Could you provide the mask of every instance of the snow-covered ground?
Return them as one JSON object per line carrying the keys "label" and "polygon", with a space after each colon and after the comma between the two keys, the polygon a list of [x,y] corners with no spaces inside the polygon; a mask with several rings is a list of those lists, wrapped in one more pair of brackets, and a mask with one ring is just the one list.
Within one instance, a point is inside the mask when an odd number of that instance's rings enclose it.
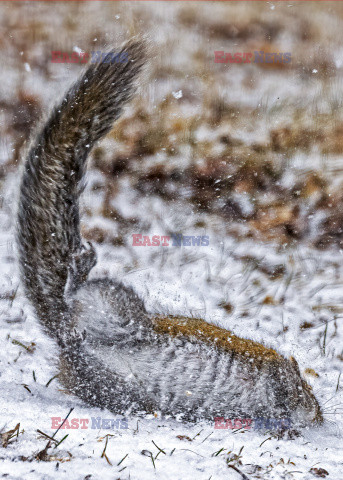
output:
{"label": "snow-covered ground", "polygon": [[[322,427],[303,430],[300,437],[277,440],[270,432],[214,429],[214,421],[185,424],[157,418],[128,418],[128,429],[64,429],[57,434],[58,441],[69,434],[60,446],[50,450],[50,462],[22,461],[23,457],[29,457],[44,449],[47,442],[36,430],[52,435],[52,417],[64,418],[72,407],[70,418],[87,419],[92,424],[91,418],[116,419],[116,415],[88,407],[76,398],[64,393],[55,378],[46,388],[46,384],[56,373],[57,349],[53,341],[43,334],[18,285],[18,275],[13,244],[13,216],[17,174],[11,174],[3,186],[4,199],[1,214],[1,367],[1,424],[4,433],[19,424],[20,435],[1,451],[0,471],[9,474],[8,478],[85,478],[135,478],[188,479],[195,475],[199,478],[240,478],[239,473],[227,467],[228,459],[250,478],[286,478],[307,479],[314,478],[309,468],[325,468],[333,479],[341,480],[342,456],[342,411],[343,385],[339,380],[342,364],[336,355],[341,354],[343,330],[341,318],[343,263],[340,253],[327,252],[320,254],[303,246],[286,252],[269,245],[257,245],[252,242],[239,242],[226,236],[220,221],[210,217],[206,230],[194,227],[194,222],[202,218],[184,206],[180,209],[153,198],[141,198],[125,187],[126,179],[114,205],[121,212],[131,210],[145,225],[144,234],[165,235],[172,231],[193,235],[209,235],[210,246],[188,247],[132,247],[131,233],[127,239],[127,247],[111,247],[103,245],[99,248],[99,262],[92,275],[111,275],[134,287],[145,299],[150,311],[193,314],[218,323],[240,335],[249,337],[278,349],[284,355],[297,357],[302,373],[308,368],[312,369],[306,377],[323,407],[325,422]],[[284,265],[285,271],[280,279],[271,280],[251,263],[244,263],[240,258],[249,254],[267,265]],[[84,201],[96,211],[99,195],[91,192],[92,181],[99,181],[99,176],[90,174]],[[232,313],[228,314],[219,305],[223,302],[232,304]],[[107,436],[106,454],[112,466],[102,456]],[[275,304],[262,303],[270,296]],[[311,328],[300,328],[305,322],[312,324]],[[192,439],[178,439],[181,434]],[[98,226],[104,222],[98,217]],[[21,345],[31,347],[30,352]],[[331,312],[334,306],[339,312]]]}
{"label": "snow-covered ground", "polygon": [[[342,480],[343,458],[343,260],[340,249],[317,251],[304,241],[293,246],[243,239],[228,233],[227,220],[210,213],[200,213],[182,198],[171,202],[154,195],[144,195],[134,188],[130,174],[122,174],[110,205],[126,219],[134,217],[137,223],[113,220],[102,215],[107,177],[97,169],[90,169],[82,203],[84,228],[105,231],[108,239],[96,245],[99,260],[91,276],[113,276],[133,287],[144,298],[149,311],[197,316],[272,347],[286,356],[293,355],[323,408],[324,424],[320,427],[301,430],[298,435],[280,438],[272,431],[217,430],[213,421],[188,424],[158,417],[127,417],[127,428],[60,429],[55,438],[61,444],[44,452],[49,436],[53,436],[52,417],[65,417],[72,408],[69,419],[88,419],[91,426],[94,418],[117,420],[119,416],[89,406],[64,391],[56,378],[58,350],[53,340],[44,334],[20,288],[14,238],[16,202],[19,178],[17,165],[9,163],[19,132],[7,130],[7,102],[14,103],[19,89],[38,97],[45,110],[77,75],[79,66],[50,65],[42,67],[42,44],[47,51],[59,47],[69,51],[91,39],[113,42],[116,21],[121,34],[137,33],[137,19],[152,28],[154,40],[166,50],[169,40],[174,49],[165,63],[173,72],[169,81],[160,81],[144,90],[151,106],[165,95],[184,90],[185,78],[174,73],[178,70],[192,76],[189,87],[204,93],[203,71],[188,60],[199,38],[206,46],[206,32],[188,30],[187,23],[192,7],[174,6],[160,2],[108,5],[89,1],[87,6],[67,6],[28,2],[22,7],[8,3],[2,5],[1,56],[6,74],[2,70],[0,160],[6,169],[0,180],[0,427],[2,443],[0,447],[0,476],[9,479],[174,479],[313,479],[325,470],[330,480]],[[272,104],[279,97],[290,104],[292,99],[303,108],[321,91],[321,83],[316,78],[303,85],[300,73],[288,73],[287,81],[281,82],[283,73],[271,72],[256,80],[254,88],[242,86],[252,72],[235,67],[235,74],[217,71],[213,74],[219,83],[213,89],[229,84],[224,93],[245,104],[257,106],[267,98]],[[194,247],[132,247],[132,234],[168,235],[172,232],[188,235],[209,235],[209,245]],[[265,126],[288,118],[271,107],[268,116],[250,120],[257,123],[257,130],[249,131],[249,125],[235,125],[232,130],[248,143],[266,134]],[[226,17],[235,10],[240,23],[245,19],[243,5],[218,6],[208,2],[196,4],[200,23],[212,18],[218,20],[227,7]],[[319,23],[317,11],[312,23],[314,31],[320,24],[331,42],[340,20],[341,8],[335,13],[331,2]],[[301,168],[320,169],[322,157],[302,152],[293,156],[289,164],[291,180]],[[247,10],[252,19],[259,15],[267,21],[280,6],[267,1],[265,11]],[[294,27],[290,23],[282,38],[286,45],[294,45]],[[326,164],[339,169],[342,156],[328,157]],[[338,91],[341,72],[338,68],[335,82],[329,85],[332,95]],[[32,35],[19,26],[26,15],[32,26]],[[112,148],[113,139],[106,139],[101,146],[108,151]],[[15,428],[20,424],[7,445],[5,433]],[[184,22],[179,35],[176,24],[182,16]],[[171,160],[187,163],[187,155]],[[31,50],[25,51],[25,38],[29,38]],[[208,139],[210,134],[199,131],[199,137]],[[331,182],[342,181],[336,172]],[[335,55],[338,62],[342,51],[337,49]],[[20,63],[22,47],[25,59]],[[65,39],[59,38],[65,28]],[[82,28],[86,19],[87,32]],[[153,163],[153,154],[147,161]]]}

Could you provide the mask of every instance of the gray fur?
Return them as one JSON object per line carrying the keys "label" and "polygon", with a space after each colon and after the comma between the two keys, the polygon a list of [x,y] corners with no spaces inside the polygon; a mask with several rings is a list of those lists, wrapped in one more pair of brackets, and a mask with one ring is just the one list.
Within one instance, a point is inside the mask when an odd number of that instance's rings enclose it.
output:
{"label": "gray fur", "polygon": [[68,92],[59,106],[53,110],[49,120],[36,138],[26,160],[21,186],[18,216],[18,244],[20,265],[25,290],[47,332],[57,338],[60,348],[60,380],[71,391],[93,405],[108,408],[115,412],[153,412],[157,410],[175,416],[182,415],[186,420],[201,417],[212,418],[219,414],[250,417],[258,415],[269,417],[291,416],[294,420],[309,423],[320,417],[319,405],[308,386],[302,379],[296,364],[278,355],[276,363],[253,361],[245,355],[208,345],[195,338],[176,337],[156,332],[153,317],[147,313],[143,302],[132,289],[110,279],[87,281],[88,273],[97,261],[93,245],[82,245],[79,221],[79,198],[88,154],[96,141],[108,132],[133,93],[136,79],[145,61],[145,49],[142,42],[133,40],[123,47],[122,53],[127,53],[129,64],[110,64],[104,63],[92,65]]}
{"label": "gray fur", "polygon": [[[296,363],[279,356],[277,365],[266,362],[259,366],[254,365],[247,358],[206,345],[196,340],[189,341],[156,333],[151,327],[151,318],[146,312],[142,302],[133,291],[116,282],[105,279],[91,281],[81,287],[73,296],[73,318],[79,329],[87,331],[86,341],[80,345],[79,352],[74,359],[74,367],[83,370],[83,360],[92,356],[92,373],[77,394],[93,404],[105,406],[113,411],[160,411],[165,414],[191,420],[198,418],[213,418],[218,415],[248,418],[260,416],[273,418],[290,417],[296,424],[312,422],[319,415],[319,406],[310,389],[302,379]],[[69,381],[69,389],[75,384],[75,379],[69,380],[70,370],[66,370],[65,383]],[[103,382],[106,390],[96,388]],[[119,394],[124,387],[125,395]]]}

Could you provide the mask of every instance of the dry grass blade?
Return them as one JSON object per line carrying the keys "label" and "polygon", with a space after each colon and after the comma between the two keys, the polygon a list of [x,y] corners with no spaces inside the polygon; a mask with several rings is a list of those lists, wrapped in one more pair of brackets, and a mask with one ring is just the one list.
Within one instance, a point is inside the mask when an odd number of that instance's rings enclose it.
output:
{"label": "dry grass blade", "polygon": [[19,422],[14,428],[6,432],[2,433],[1,434],[0,439],[1,437],[1,445],[3,448],[7,448],[8,445],[12,439],[19,436],[19,433],[23,433],[24,431],[23,429],[22,432],[19,432],[20,424]]}
{"label": "dry grass blade", "polygon": [[108,442],[108,436],[106,436],[106,440],[105,445],[103,451],[101,455],[101,458],[105,458],[108,463],[108,464],[112,466],[112,464],[108,458],[105,452],[106,452],[106,450]]}
{"label": "dry grass blade", "polygon": [[241,475],[242,479],[245,480],[249,480],[249,477],[248,477],[240,470],[235,466],[233,465],[228,465],[228,467],[234,470]]}

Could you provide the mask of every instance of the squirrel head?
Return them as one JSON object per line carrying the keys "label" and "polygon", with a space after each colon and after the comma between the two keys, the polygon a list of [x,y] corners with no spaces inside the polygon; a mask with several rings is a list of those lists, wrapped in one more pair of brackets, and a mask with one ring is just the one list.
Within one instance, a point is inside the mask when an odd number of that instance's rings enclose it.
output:
{"label": "squirrel head", "polygon": [[292,355],[289,360],[291,367],[297,378],[296,387],[298,391],[298,394],[295,399],[297,404],[295,410],[295,418],[301,423],[305,420],[306,422],[320,425],[319,424],[323,423],[323,418],[321,410],[319,404],[314,395],[312,387],[301,377],[299,366],[297,362]]}

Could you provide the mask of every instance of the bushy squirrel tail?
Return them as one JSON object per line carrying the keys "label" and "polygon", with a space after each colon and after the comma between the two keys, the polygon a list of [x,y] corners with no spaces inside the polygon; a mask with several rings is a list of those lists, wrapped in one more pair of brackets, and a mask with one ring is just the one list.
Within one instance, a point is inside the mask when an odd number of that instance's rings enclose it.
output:
{"label": "bushy squirrel tail", "polygon": [[[47,122],[35,139],[27,157],[21,183],[18,216],[17,240],[21,273],[26,293],[33,304],[40,319],[53,334],[68,311],[65,293],[71,266],[83,248],[80,235],[79,214],[79,197],[83,187],[82,182],[85,170],[87,157],[95,142],[105,135],[111,128],[114,121],[120,116],[123,107],[132,96],[135,90],[135,83],[146,59],[146,47],[142,40],[133,39],[124,45],[120,51],[109,52],[108,60],[113,63],[102,62],[90,65],[83,75],[68,91],[62,101],[52,112]],[[94,264],[90,258],[87,273]]]}

